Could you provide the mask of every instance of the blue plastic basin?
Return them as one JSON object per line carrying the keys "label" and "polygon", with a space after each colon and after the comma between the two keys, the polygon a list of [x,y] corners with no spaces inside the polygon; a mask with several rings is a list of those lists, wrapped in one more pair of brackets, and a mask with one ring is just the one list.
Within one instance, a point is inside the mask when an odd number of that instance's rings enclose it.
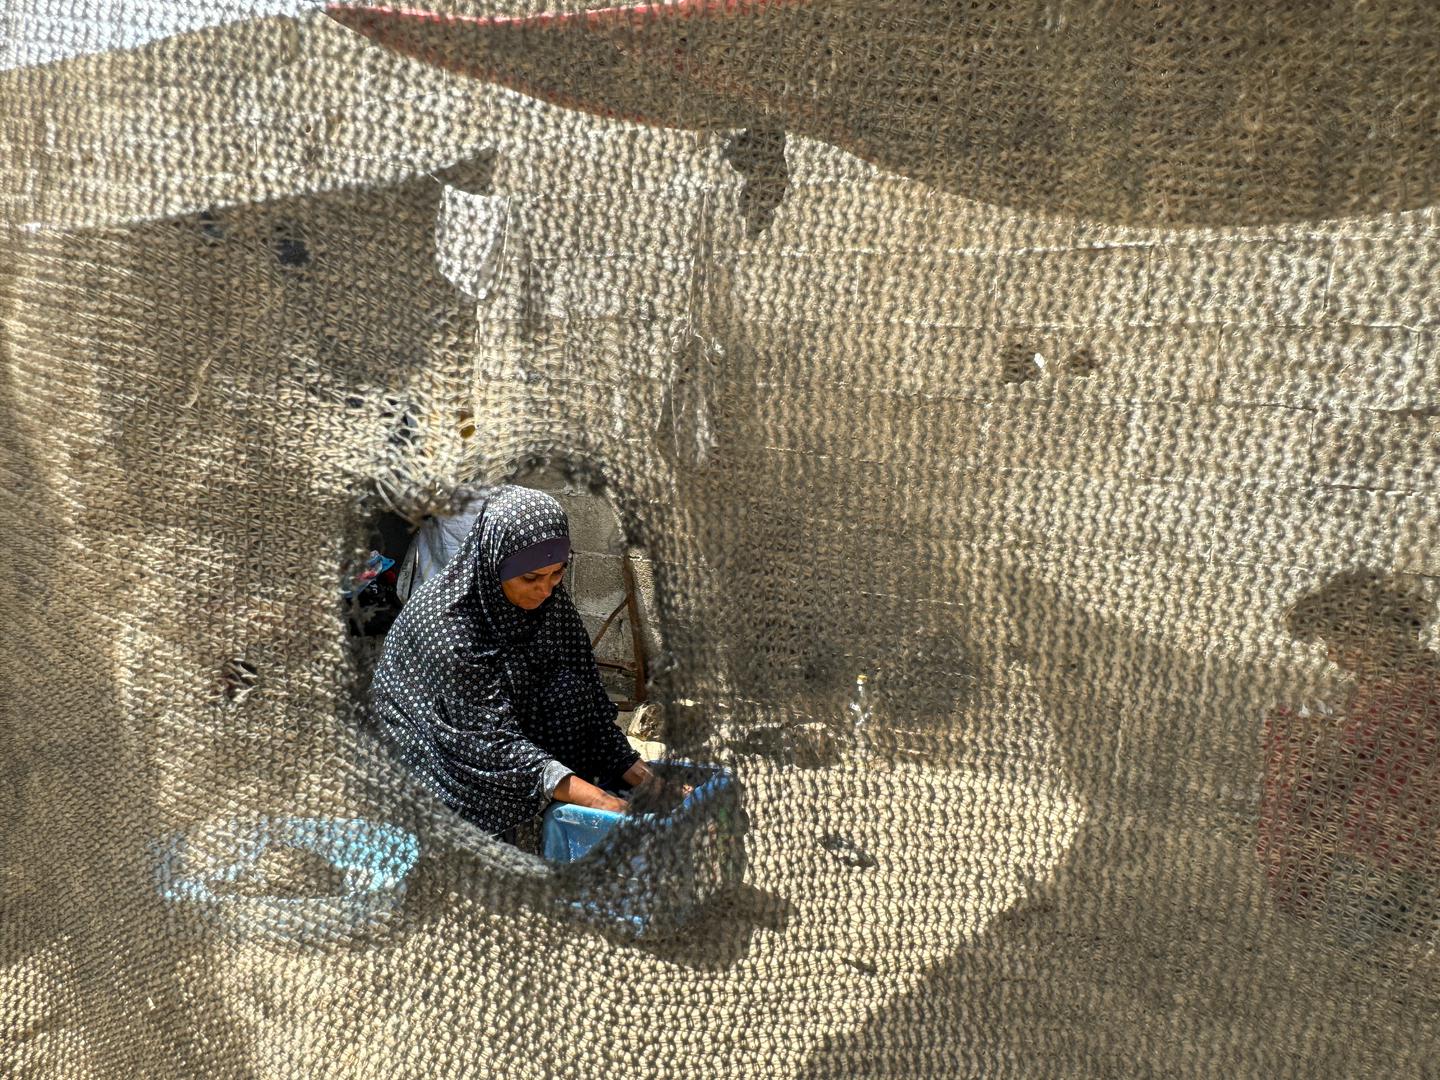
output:
{"label": "blue plastic basin", "polygon": [[698,786],[664,817],[648,814],[635,816],[565,803],[553,803],[543,814],[543,853],[547,860],[559,863],[573,862],[586,854],[623,821],[647,822],[662,830],[675,820],[691,813],[708,800],[717,796],[730,785],[730,777],[724,770],[714,769],[712,777]]}
{"label": "blue plastic basin", "polygon": [[651,763],[657,772],[670,773],[670,779],[697,784],[688,796],[666,813],[626,814],[555,803],[543,813],[543,853],[568,883],[565,902],[591,919],[638,937],[680,928],[692,921],[711,899],[737,886],[743,878],[745,817],[736,783],[725,769],[678,762]]}

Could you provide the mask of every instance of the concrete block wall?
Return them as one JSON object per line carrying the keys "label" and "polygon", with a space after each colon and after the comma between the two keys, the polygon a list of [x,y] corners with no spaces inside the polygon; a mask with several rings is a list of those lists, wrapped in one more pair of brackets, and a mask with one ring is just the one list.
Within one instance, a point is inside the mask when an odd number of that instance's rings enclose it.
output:
{"label": "concrete block wall", "polygon": [[[559,474],[547,471],[524,474],[515,482],[549,492],[560,501],[569,519],[572,543],[572,561],[566,584],[592,639],[606,618],[624,599],[623,561],[627,547],[614,511],[606,499],[570,482]],[[631,549],[630,557],[640,615],[640,627],[649,665],[660,656],[661,644],[655,612],[652,563],[640,549]],[[595,651],[598,660],[631,663],[634,659],[629,613],[622,610],[615,618]],[[627,672],[601,669],[607,687],[616,698],[631,698],[634,686]]]}

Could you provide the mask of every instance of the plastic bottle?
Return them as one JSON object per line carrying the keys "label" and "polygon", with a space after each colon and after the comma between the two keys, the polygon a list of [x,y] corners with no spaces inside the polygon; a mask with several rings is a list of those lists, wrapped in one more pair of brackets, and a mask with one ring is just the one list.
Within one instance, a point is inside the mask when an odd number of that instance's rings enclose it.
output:
{"label": "plastic bottle", "polygon": [[873,693],[870,687],[868,677],[865,673],[859,673],[856,678],[852,699],[847,708],[850,718],[853,738],[857,749],[862,756],[870,756],[873,751],[873,730],[874,710]]}

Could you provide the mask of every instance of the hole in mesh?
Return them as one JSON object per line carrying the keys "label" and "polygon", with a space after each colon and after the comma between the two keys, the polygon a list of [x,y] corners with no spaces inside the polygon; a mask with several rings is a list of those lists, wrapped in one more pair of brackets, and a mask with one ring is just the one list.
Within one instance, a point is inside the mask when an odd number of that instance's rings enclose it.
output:
{"label": "hole in mesh", "polygon": [[402,449],[414,447],[419,441],[419,423],[415,415],[418,410],[413,406],[393,398],[386,398],[380,413],[381,418],[389,422],[390,428],[387,440],[390,444]]}
{"label": "hole in mesh", "polygon": [[1038,351],[1031,346],[1021,343],[1015,343],[1005,348],[1000,357],[1001,378],[1004,383],[1018,384],[1039,378],[1043,371],[1043,359]]}
{"label": "hole in mesh", "polygon": [[213,245],[224,240],[226,233],[222,222],[213,210],[207,209],[199,213],[196,218],[196,225],[203,239],[209,244]]}
{"label": "hole in mesh", "polygon": [[[563,583],[590,638],[605,690],[620,709],[619,723],[628,737],[652,757],[666,752],[665,712],[649,701],[648,676],[663,649],[654,605],[651,562],[642,550],[627,542],[613,506],[580,478],[571,478],[553,470],[533,468],[521,472],[512,482],[547,492],[559,501],[569,520],[572,554]],[[361,681],[367,686],[387,634],[409,597],[451,557],[478,514],[484,488],[464,485],[444,494],[433,491],[398,500],[405,505],[384,505],[380,497],[364,501],[364,540],[342,571],[342,590],[350,637],[361,654]],[[473,426],[473,418],[466,413],[461,422]]]}
{"label": "hole in mesh", "polygon": [[389,630],[401,608],[398,587],[400,562],[410,542],[411,523],[397,512],[376,510],[368,527],[363,558],[352,559],[342,567],[342,591],[350,637],[379,638]]}
{"label": "hole in mesh", "polygon": [[[584,804],[591,794],[585,787],[568,788],[583,797],[580,803],[513,798],[514,787],[498,787],[487,800],[482,787],[457,785],[434,767],[437,751],[429,750],[424,724],[407,721],[405,699],[426,696],[422,686],[397,688],[397,698],[365,710],[398,761],[424,785],[484,833],[514,845],[548,873],[553,886],[539,901],[551,915],[578,918],[630,939],[686,926],[742,886],[747,820],[738,785],[727,768],[706,761],[676,762],[668,757],[663,713],[644,707],[648,658],[656,653],[650,563],[643,550],[628,543],[612,503],[578,472],[530,471],[518,473],[513,483],[548,493],[566,512],[571,543],[566,589],[604,683],[589,682],[580,665],[531,682],[505,669],[524,739],[584,780],[629,800],[628,811]],[[401,493],[378,483],[375,496],[361,501],[366,531],[343,576],[359,605],[384,596],[376,581],[396,570],[395,615],[383,631],[373,619],[348,637],[360,670],[356,687],[364,700],[406,604],[428,603],[427,585],[456,554],[482,514],[488,489],[477,486]],[[655,774],[632,788],[623,778],[629,767],[605,773],[611,749],[628,760],[625,739]],[[381,558],[392,565],[361,582],[353,570]],[[607,695],[620,712],[592,711],[592,690]],[[567,616],[557,627],[556,648],[571,650]],[[409,640],[411,651],[432,647],[423,633]],[[530,769],[532,757],[513,767]],[[488,681],[477,700],[492,692]]]}
{"label": "hole in mesh", "polygon": [[272,236],[272,243],[277,261],[283,266],[293,268],[303,267],[309,263],[311,256],[301,227],[295,223],[280,222],[275,225]]}
{"label": "hole in mesh", "polygon": [[727,140],[721,155],[744,179],[740,195],[740,211],[746,223],[748,235],[753,238],[768,228],[789,187],[789,171],[785,156],[786,137],[783,131],[757,128],[744,130]]}
{"label": "hole in mesh", "polygon": [[226,699],[237,704],[243,702],[258,684],[258,669],[252,663],[240,658],[234,658],[226,662],[222,671],[222,682]]}
{"label": "hole in mesh", "polygon": [[820,846],[832,855],[841,863],[846,866],[859,869],[868,869],[877,865],[876,860],[865,851],[848,839],[836,833],[830,833],[822,836],[818,841]]}
{"label": "hole in mesh", "polygon": [[1089,347],[1082,347],[1071,354],[1067,361],[1067,366],[1072,373],[1078,376],[1087,377],[1100,369],[1100,361]]}

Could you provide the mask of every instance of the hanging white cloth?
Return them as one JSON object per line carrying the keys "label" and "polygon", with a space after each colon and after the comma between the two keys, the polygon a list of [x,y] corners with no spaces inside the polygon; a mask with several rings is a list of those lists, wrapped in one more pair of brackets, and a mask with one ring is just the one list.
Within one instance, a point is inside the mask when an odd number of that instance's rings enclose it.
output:
{"label": "hanging white cloth", "polygon": [[405,603],[416,589],[446,565],[457,551],[483,507],[485,497],[478,493],[457,494],[455,514],[447,515],[433,515],[425,518],[411,543],[397,575],[396,594],[401,603]]}

